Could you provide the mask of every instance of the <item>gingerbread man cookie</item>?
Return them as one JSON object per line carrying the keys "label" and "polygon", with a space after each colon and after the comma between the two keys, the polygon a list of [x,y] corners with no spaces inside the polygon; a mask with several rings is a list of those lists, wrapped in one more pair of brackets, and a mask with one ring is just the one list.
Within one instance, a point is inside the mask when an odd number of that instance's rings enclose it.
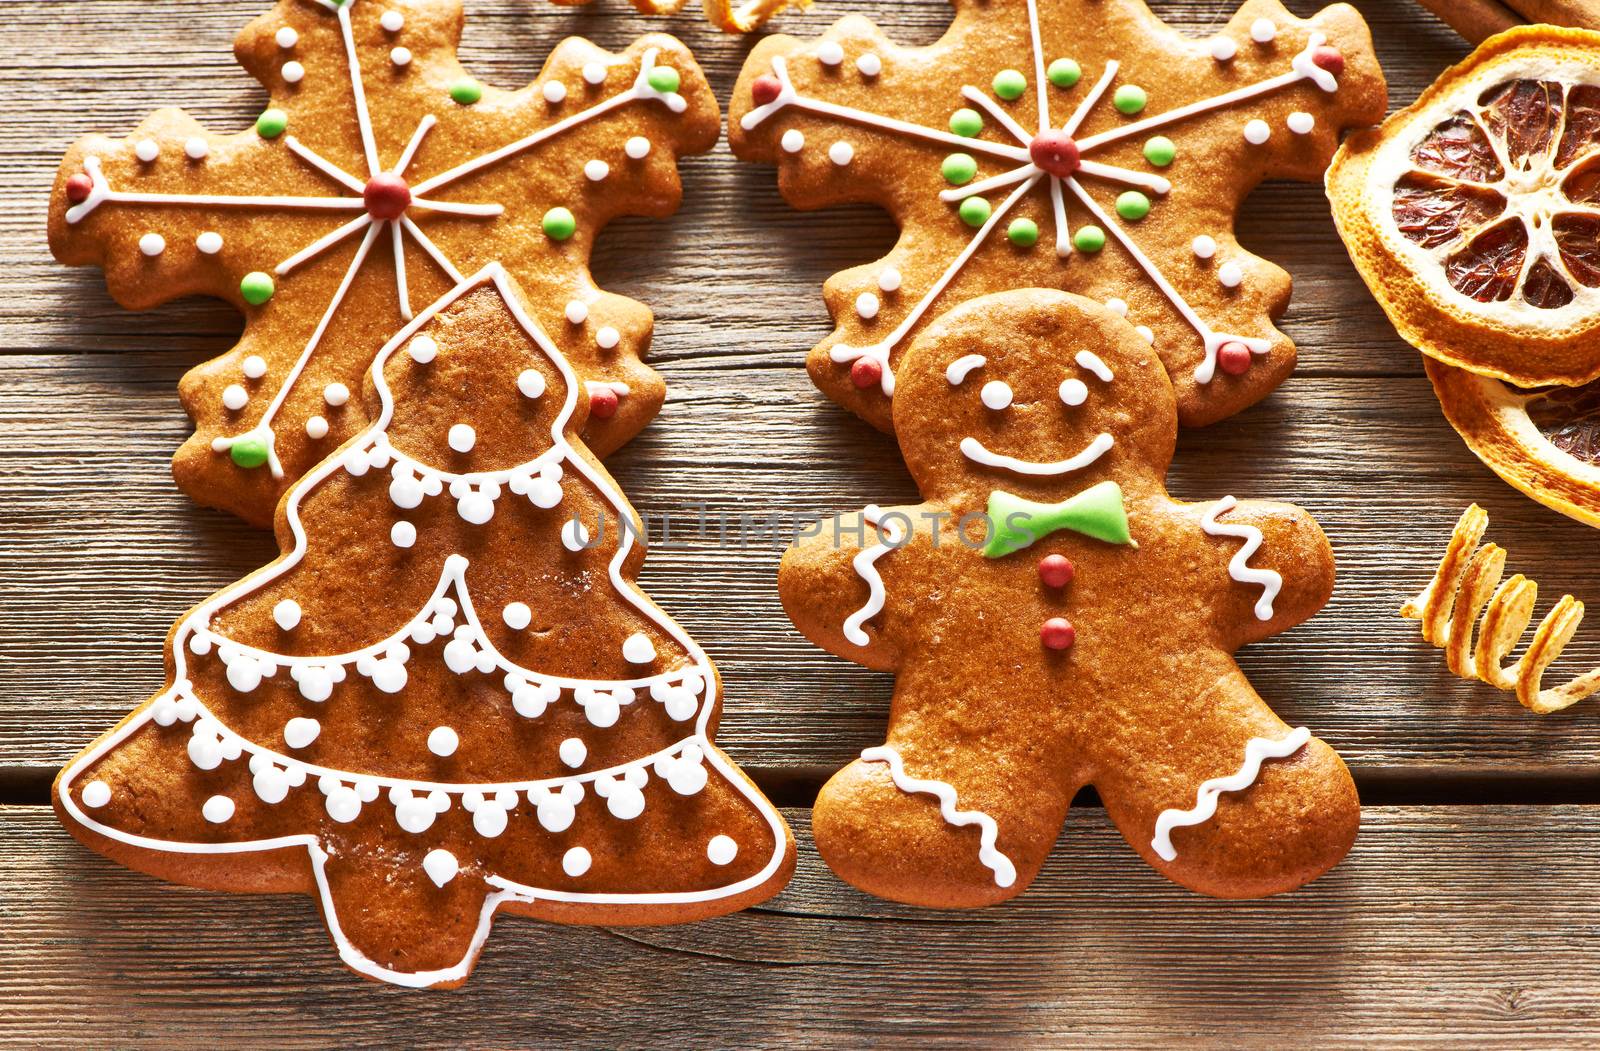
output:
{"label": "gingerbread man cookie", "polygon": [[276,518],[282,557],[199,605],[175,626],[168,643],[169,685],[65,767],[55,786],[55,805],[68,830],[91,847],[126,865],[179,883],[235,891],[303,892],[316,896],[343,961],[366,976],[409,986],[457,985],[466,979],[497,910],[571,923],[668,923],[731,912],[776,894],[793,870],[793,842],[779,813],[712,742],[720,711],[720,679],[702,648],[633,584],[644,555],[637,516],[577,436],[590,407],[580,376],[534,319],[503,269],[492,265],[420,314],[376,355],[363,400],[373,422],[291,488]]}
{"label": "gingerbread man cookie", "polygon": [[412,313],[488,262],[502,262],[528,292],[529,307],[583,375],[593,401],[586,440],[602,455],[623,444],[653,417],[665,397],[661,379],[639,361],[649,342],[653,317],[644,305],[597,289],[586,266],[597,232],[619,214],[666,216],[680,203],[676,158],[709,149],[719,133],[719,109],[691,54],[670,36],[648,36],[615,55],[574,37],[557,46],[534,84],[514,92],[490,88],[473,79],[455,58],[463,20],[460,0],[282,0],[236,38],[235,57],[271,94],[253,129],[226,135],[210,133],[179,109],[157,111],[125,140],[92,135],[69,150],[58,175],[50,211],[50,247],[64,263],[100,265],[119,304],[141,310],[192,293],[226,298],[245,314],[245,332],[234,349],[188,373],[179,390],[197,431],[174,457],[174,474],[194,499],[265,525],[286,487],[367,424],[355,392],[376,350]]}
{"label": "gingerbread man cookie", "polygon": [[1033,289],[979,297],[928,326],[902,360],[894,428],[924,504],[836,518],[786,552],[778,580],[785,608],[804,635],[836,655],[897,676],[887,740],[835,775],[821,791],[812,819],[818,849],[840,877],[879,896],[931,906],[975,906],[1007,899],[1027,887],[1052,847],[1076,791],[1093,784],[1125,838],[1158,870],[1182,885],[1219,897],[1254,897],[1291,889],[1323,873],[1348,851],[1357,829],[1360,802],[1345,765],[1325,743],[1281,721],[1256,693],[1231,656],[1240,645],[1279,633],[1309,617],[1329,598],[1335,569],[1327,540],[1307,513],[1289,505],[1221,500],[1191,505],[1172,501],[1163,484],[1178,428],[1174,392],[1160,361],[1134,327],[1103,306],[1073,294]]}
{"label": "gingerbread man cookie", "polygon": [[1260,400],[1292,371],[1295,347],[1273,324],[1289,303],[1289,275],[1239,247],[1232,226],[1246,195],[1265,178],[1320,179],[1344,128],[1375,123],[1386,111],[1386,90],[1362,19],[1347,5],[1332,6],[1308,21],[1292,17],[1274,0],[1251,0],[1210,40],[1188,40],[1155,18],[1141,0],[955,0],[956,16],[945,36],[928,47],[898,47],[862,17],[844,18],[818,40],[770,37],[753,50],[735,90],[730,117],[731,146],[741,158],[777,164],[784,197],[802,209],[863,200],[890,210],[902,232],[888,257],[833,276],[823,292],[837,329],[808,357],[811,376],[830,398],[888,430],[899,358],[918,332],[941,311],[975,296],[1012,288],[1056,287],[1087,295],[1124,314],[1155,347],[1176,384],[1180,418],[1187,426],[1214,422]]}

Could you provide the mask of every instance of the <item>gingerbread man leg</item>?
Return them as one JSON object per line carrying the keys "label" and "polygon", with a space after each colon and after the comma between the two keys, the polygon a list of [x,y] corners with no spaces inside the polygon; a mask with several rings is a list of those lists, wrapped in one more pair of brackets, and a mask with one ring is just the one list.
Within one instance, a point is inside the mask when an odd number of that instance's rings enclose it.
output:
{"label": "gingerbread man leg", "polygon": [[1344,857],[1355,839],[1360,815],[1358,794],[1344,762],[1327,744],[1280,721],[1229,659],[1211,689],[1191,698],[1172,698],[1148,706],[1142,719],[1108,730],[1095,744],[1098,773],[1093,780],[1109,813],[1127,840],[1158,870],[1183,886],[1221,898],[1261,897],[1293,889],[1321,875]]}

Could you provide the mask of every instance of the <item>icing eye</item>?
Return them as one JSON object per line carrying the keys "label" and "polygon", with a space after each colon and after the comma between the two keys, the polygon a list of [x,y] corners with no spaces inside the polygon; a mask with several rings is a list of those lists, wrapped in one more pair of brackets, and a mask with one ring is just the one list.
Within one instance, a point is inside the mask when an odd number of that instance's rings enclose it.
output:
{"label": "icing eye", "polygon": [[995,380],[985,384],[980,393],[980,397],[984,405],[991,410],[1003,410],[1011,405],[1013,397],[1013,392],[1009,385],[1001,381]]}
{"label": "icing eye", "polygon": [[973,354],[968,354],[950,363],[946,370],[946,379],[951,386],[959,386],[974,369],[981,367],[985,364],[986,360],[983,355]]}
{"label": "icing eye", "polygon": [[1088,393],[1086,385],[1081,381],[1075,378],[1070,378],[1063,381],[1059,387],[1059,396],[1064,403],[1069,406],[1077,406],[1084,403]]}

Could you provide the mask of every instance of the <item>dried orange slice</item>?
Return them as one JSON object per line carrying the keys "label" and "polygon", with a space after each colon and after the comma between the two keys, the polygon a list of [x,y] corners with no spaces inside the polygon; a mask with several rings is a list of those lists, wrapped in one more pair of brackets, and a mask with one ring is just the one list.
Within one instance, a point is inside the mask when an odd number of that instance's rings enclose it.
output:
{"label": "dried orange slice", "polygon": [[1600,526],[1600,381],[1574,387],[1558,386],[1521,391],[1493,378],[1479,375],[1429,359],[1425,367],[1450,423],[1462,436],[1474,453],[1505,481],[1541,503],[1589,525]]}
{"label": "dried orange slice", "polygon": [[1327,187],[1337,223],[1357,268],[1402,335],[1430,357],[1521,386],[1580,385],[1600,378],[1600,33],[1531,25],[1496,35],[1429,87],[1415,104],[1347,140],[1327,173]]}

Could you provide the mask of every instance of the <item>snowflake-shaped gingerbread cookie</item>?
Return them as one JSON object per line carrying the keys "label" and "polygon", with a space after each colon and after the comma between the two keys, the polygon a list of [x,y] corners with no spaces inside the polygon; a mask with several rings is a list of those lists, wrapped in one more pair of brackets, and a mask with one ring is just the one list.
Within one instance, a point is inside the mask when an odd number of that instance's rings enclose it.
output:
{"label": "snowflake-shaped gingerbread cookie", "polygon": [[180,390],[197,432],[175,457],[174,474],[193,498],[264,525],[287,486],[368,422],[359,385],[385,335],[470,273],[493,261],[503,263],[526,290],[530,309],[586,378],[593,403],[587,441],[603,455],[625,442],[653,417],[664,397],[663,383],[638,360],[649,344],[653,318],[646,306],[597,289],[587,270],[588,257],[598,230],[619,214],[666,215],[680,202],[676,158],[711,148],[718,132],[719,110],[692,55],[670,36],[647,36],[615,55],[574,37],[556,47],[535,83],[516,91],[495,90],[471,78],[455,58],[463,20],[460,0],[282,0],[236,38],[235,56],[272,96],[251,130],[225,135],[211,134],[181,110],[159,110],[126,139],[90,136],[67,153],[49,213],[51,249],[63,263],[101,265],[119,303],[140,310],[190,293],[226,297],[245,313],[245,332],[235,348],[187,374]]}
{"label": "snowflake-shaped gingerbread cookie", "polygon": [[1266,177],[1320,178],[1344,127],[1373,123],[1385,113],[1386,91],[1363,20],[1347,5],[1328,8],[1309,21],[1292,18],[1276,0],[1252,0],[1209,40],[1189,40],[1157,19],[1140,0],[958,0],[952,28],[928,48],[900,48],[864,18],[845,18],[816,41],[770,38],[753,51],[735,91],[730,120],[733,149],[743,158],[777,163],[784,197],[801,208],[863,200],[887,207],[901,226],[900,242],[884,260],[834,275],[824,293],[838,328],[810,355],[810,374],[830,397],[887,430],[898,357],[924,325],[946,309],[979,295],[1020,287],[1058,287],[1095,298],[1128,318],[1152,342],[1174,379],[1183,423],[1203,426],[1264,398],[1293,368],[1295,347],[1272,323],[1286,309],[1291,281],[1282,270],[1240,248],[1231,228],[1245,195]]}

